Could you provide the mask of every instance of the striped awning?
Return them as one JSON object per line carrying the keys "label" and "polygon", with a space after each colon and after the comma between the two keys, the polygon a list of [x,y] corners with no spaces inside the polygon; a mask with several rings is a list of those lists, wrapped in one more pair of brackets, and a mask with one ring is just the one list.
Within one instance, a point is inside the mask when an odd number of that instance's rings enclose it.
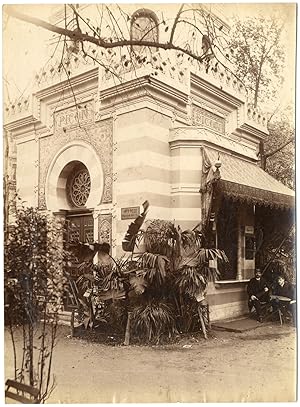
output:
{"label": "striped awning", "polygon": [[290,189],[274,178],[257,165],[257,164],[242,158],[212,149],[206,149],[207,153],[212,164],[214,164],[218,159],[221,163],[220,172],[221,177],[220,184],[222,194],[232,200],[246,202],[258,205],[268,206],[276,208],[293,208],[295,205],[295,195],[294,191]]}

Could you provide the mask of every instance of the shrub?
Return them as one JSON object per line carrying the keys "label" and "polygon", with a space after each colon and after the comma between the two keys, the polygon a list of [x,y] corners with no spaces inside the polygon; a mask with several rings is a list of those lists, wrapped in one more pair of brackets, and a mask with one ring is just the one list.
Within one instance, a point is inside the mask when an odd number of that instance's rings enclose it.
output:
{"label": "shrub", "polygon": [[174,311],[171,306],[162,300],[151,300],[148,302],[135,307],[133,312],[132,319],[133,334],[147,341],[159,343],[162,337],[166,337],[171,338],[176,332],[174,315]]}
{"label": "shrub", "polygon": [[[17,210],[15,223],[12,227],[5,246],[5,321],[9,325],[13,344],[15,364],[15,378],[38,388],[40,392],[40,402],[44,402],[51,390],[50,381],[53,351],[55,344],[57,329],[58,313],[61,308],[67,280],[64,276],[64,270],[69,259],[69,254],[63,248],[63,225],[34,208],[22,208]],[[24,345],[22,358],[18,364],[14,340],[14,327],[18,324],[23,324],[23,341]]]}

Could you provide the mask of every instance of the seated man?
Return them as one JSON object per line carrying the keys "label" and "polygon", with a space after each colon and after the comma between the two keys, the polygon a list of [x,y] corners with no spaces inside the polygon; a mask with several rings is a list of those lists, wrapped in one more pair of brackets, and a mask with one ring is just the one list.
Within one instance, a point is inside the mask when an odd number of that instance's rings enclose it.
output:
{"label": "seated man", "polygon": [[269,289],[266,282],[262,276],[260,269],[255,269],[255,277],[250,280],[247,287],[247,290],[249,298],[248,303],[249,311],[251,312],[253,305],[256,312],[258,322],[262,322],[261,307],[261,302],[269,302],[270,298],[269,293]]}
{"label": "seated man", "polygon": [[274,308],[279,307],[284,311],[285,308],[291,312],[293,320],[294,325],[296,325],[296,298],[295,287],[287,281],[285,280],[284,276],[279,276],[276,283],[274,287],[272,299],[272,304]]}

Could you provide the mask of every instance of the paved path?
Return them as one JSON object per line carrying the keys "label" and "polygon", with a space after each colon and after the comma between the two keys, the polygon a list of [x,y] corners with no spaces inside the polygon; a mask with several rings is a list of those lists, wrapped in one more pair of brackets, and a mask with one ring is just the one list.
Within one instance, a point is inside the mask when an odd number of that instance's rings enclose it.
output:
{"label": "paved path", "polygon": [[[56,376],[57,386],[47,403],[59,403],[147,402],[238,402],[247,401],[258,402],[291,401],[295,400],[296,348],[296,330],[290,326],[267,325],[251,331],[241,333],[223,332],[213,332],[213,337],[205,341],[200,337],[184,340],[174,345],[149,347],[128,346],[130,347],[104,345],[66,337],[68,332],[63,330],[55,352],[54,371]],[[5,353],[6,367],[6,377],[12,374],[12,366],[11,353],[8,345]]]}

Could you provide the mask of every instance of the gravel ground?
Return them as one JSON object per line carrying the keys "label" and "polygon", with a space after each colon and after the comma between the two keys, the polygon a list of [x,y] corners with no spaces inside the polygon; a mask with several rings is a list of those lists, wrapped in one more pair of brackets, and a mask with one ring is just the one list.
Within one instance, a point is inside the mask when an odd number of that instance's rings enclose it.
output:
{"label": "gravel ground", "polygon": [[[213,331],[206,342],[200,335],[183,338],[175,344],[151,346],[120,346],[111,338],[107,338],[108,344],[98,343],[95,335],[88,338],[70,338],[68,327],[60,327],[58,344],[55,350],[53,370],[57,384],[47,403],[101,403],[120,402],[124,403],[161,402],[272,402],[296,401],[296,329],[290,326],[274,324],[262,325],[257,329],[242,333]],[[5,331],[5,377],[13,377],[12,349],[9,334]]]}

